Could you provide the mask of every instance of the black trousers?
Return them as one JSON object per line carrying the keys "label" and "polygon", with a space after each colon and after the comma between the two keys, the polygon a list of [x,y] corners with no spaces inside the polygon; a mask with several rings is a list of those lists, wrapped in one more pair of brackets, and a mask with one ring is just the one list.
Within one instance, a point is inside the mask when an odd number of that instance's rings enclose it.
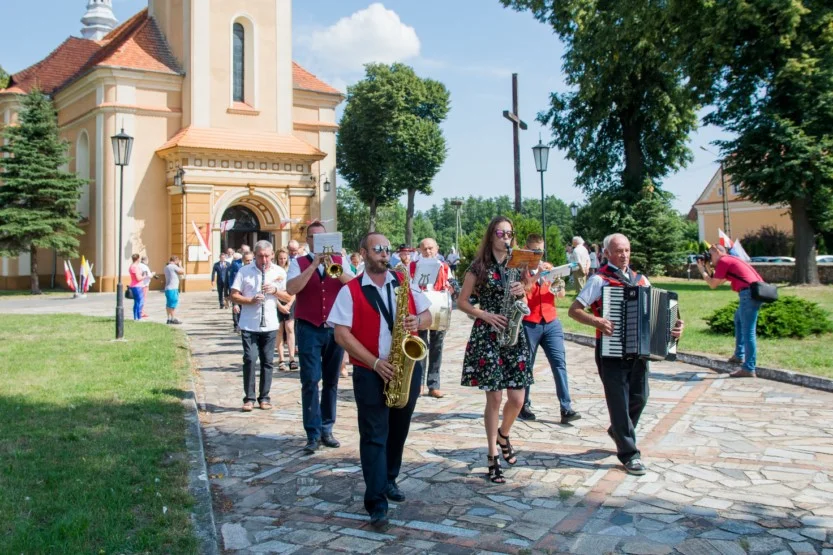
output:
{"label": "black trousers", "polygon": [[379,510],[387,510],[388,504],[385,492],[389,484],[394,483],[400,472],[405,442],[409,431],[411,418],[416,404],[422,379],[422,363],[417,363],[412,374],[409,399],[406,406],[400,409],[391,409],[386,406],[384,394],[384,382],[378,374],[362,366],[354,365],[353,376],[354,395],[358,411],[358,423],[360,438],[360,458],[366,489],[364,499],[364,505],[369,514]]}
{"label": "black trousers", "polygon": [[596,342],[595,359],[604,390],[609,413],[612,433],[617,446],[617,456],[623,464],[641,455],[636,445],[635,429],[649,396],[648,361],[640,359],[624,359],[602,358],[600,354],[600,341]]}
{"label": "black trousers", "polygon": [[[253,332],[245,330],[241,332],[243,349],[243,362],[244,402],[270,402],[270,393],[273,370],[273,361],[277,331],[263,332]],[[260,365],[259,395],[255,399],[255,384],[256,372],[255,363],[259,359]]]}
{"label": "black trousers", "polygon": [[419,337],[429,345],[429,351],[427,361],[423,361],[427,366],[426,373],[426,379],[429,390],[440,389],[440,372],[442,360],[442,351],[446,330],[419,330]]}
{"label": "black trousers", "polygon": [[222,308],[224,307],[224,298],[229,295],[229,291],[226,283],[217,281],[217,290],[219,301],[219,307]]}

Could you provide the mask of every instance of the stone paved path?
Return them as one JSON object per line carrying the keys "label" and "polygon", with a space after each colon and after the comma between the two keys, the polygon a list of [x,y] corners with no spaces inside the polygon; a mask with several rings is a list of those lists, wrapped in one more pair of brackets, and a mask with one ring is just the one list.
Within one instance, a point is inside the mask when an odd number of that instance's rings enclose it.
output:
{"label": "stone paved path", "polygon": [[485,478],[485,450],[482,423],[483,393],[458,385],[469,320],[458,312],[447,338],[442,375],[444,399],[419,398],[399,483],[409,500],[391,507],[392,525],[381,532],[370,527],[362,506],[363,485],[358,464],[358,434],[350,379],[342,380],[335,433],[343,447],[303,457],[299,374],[276,372],[273,383],[274,411],[241,413],[241,350],[239,338],[231,332],[229,311],[217,311],[213,295],[192,293],[184,296],[182,315],[199,371],[199,399],[221,548],[229,552],[266,553],[618,553],[651,554],[833,553],[833,395],[765,380],[738,381],[682,364],[654,364],[651,382],[651,398],[637,433],[649,473],[641,478],[627,475],[618,466],[610,439],[606,435],[607,415],[590,348],[566,345],[572,397],[583,418],[572,425],[560,425],[553,382],[545,362],[538,362],[533,395],[538,422],[517,422],[512,439],[522,452],[519,463],[507,472],[508,485],[491,485]]}

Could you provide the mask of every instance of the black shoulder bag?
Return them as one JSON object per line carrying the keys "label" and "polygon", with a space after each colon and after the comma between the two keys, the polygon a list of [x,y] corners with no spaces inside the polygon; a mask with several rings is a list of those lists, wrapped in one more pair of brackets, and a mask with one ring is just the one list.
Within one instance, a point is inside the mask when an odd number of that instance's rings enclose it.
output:
{"label": "black shoulder bag", "polygon": [[778,291],[776,286],[762,281],[749,283],[736,274],[727,271],[727,274],[749,285],[750,292],[752,299],[764,303],[770,303],[778,300]]}

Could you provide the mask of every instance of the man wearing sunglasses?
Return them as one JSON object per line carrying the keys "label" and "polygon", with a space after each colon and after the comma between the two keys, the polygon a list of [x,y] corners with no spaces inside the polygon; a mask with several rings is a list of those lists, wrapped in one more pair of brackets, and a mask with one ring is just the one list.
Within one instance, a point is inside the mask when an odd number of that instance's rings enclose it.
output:
{"label": "man wearing sunglasses", "polygon": [[[355,277],[341,255],[331,255],[333,262],[342,266],[344,272],[337,278],[329,277],[325,271],[323,254],[307,254],[290,261],[286,288],[289,295],[296,295],[296,309],[295,313],[302,388],[303,423],[307,437],[307,442],[304,449],[307,454],[315,453],[320,444],[336,449],[340,444],[332,432],[336,417],[337,391],[344,350],[335,342],[333,330],[326,322],[337,296],[344,285]],[[317,221],[310,224],[307,229],[306,242],[312,246],[314,234],[327,232],[325,226]],[[322,388],[319,401],[318,381],[322,381]]]}
{"label": "man wearing sunglasses", "polygon": [[405,496],[396,485],[412,414],[418,397],[422,371],[422,362],[417,363],[411,378],[410,395],[406,406],[400,409],[387,407],[384,394],[384,386],[394,375],[395,369],[388,360],[392,350],[401,347],[391,344],[395,325],[403,325],[407,332],[413,333],[430,326],[429,300],[418,290],[411,287],[408,302],[408,314],[397,314],[397,287],[409,277],[405,274],[389,270],[390,243],[382,233],[372,232],[362,239],[360,253],[366,262],[364,272],[339,292],[338,297],[328,319],[328,324],[334,326],[336,341],[347,351],[354,366],[353,379],[354,396],[357,405],[361,464],[366,487],[364,504],[374,526],[383,526],[387,521],[388,499],[398,502],[404,501]]}

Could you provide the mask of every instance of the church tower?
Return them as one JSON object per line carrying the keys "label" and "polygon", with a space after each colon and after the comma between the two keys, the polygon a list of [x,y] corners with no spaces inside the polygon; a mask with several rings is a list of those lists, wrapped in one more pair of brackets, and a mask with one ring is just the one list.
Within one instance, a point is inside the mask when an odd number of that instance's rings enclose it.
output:
{"label": "church tower", "polygon": [[81,20],[84,26],[81,31],[83,37],[92,40],[100,40],[119,24],[112,10],[112,0],[89,0],[87,4],[87,11]]}

